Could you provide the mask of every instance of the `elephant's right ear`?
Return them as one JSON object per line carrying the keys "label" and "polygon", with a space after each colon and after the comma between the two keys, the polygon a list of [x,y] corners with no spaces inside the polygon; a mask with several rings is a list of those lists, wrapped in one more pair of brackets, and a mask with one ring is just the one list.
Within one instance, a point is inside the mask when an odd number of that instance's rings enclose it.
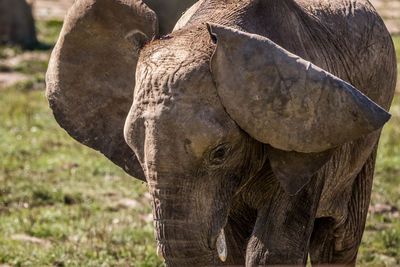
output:
{"label": "elephant's right ear", "polygon": [[208,26],[211,37],[217,44],[215,52],[211,60],[211,70],[221,102],[230,116],[245,132],[258,141],[271,146],[268,152],[271,167],[286,192],[295,195],[329,159],[334,154],[335,148],[378,130],[388,121],[391,115],[354,87],[336,76],[291,53],[264,36],[252,34],[228,27],[210,23]]}
{"label": "elephant's right ear", "polygon": [[84,144],[101,152],[112,161],[134,177],[145,180],[143,171],[134,153],[124,141],[123,132],[124,123],[132,102],[133,90],[135,82],[135,71],[140,48],[157,34],[157,18],[154,12],[150,9],[140,0],[81,0],[75,2],[66,17],[62,31],[51,57],[46,77],[47,89],[47,98],[57,121],[72,137]]}

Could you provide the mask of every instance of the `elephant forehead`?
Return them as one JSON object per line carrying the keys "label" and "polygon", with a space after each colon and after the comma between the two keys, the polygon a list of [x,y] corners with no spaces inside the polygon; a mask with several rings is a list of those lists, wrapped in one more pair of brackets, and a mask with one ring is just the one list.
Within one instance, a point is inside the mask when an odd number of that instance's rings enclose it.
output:
{"label": "elephant forehead", "polygon": [[[138,102],[158,102],[173,98],[183,98],[192,97],[196,95],[215,93],[216,90],[212,83],[211,75],[206,60],[195,60],[195,57],[191,57],[189,51],[183,51],[174,52],[167,49],[161,49],[144,60],[139,61],[136,73],[136,78],[135,95],[134,100]],[[214,93],[210,90],[214,89]]]}
{"label": "elephant forehead", "polygon": [[209,66],[212,50],[208,45],[198,41],[205,39],[203,35],[208,34],[204,30],[191,30],[179,32],[160,40],[154,41],[141,50],[136,71],[136,76],[135,99],[138,101],[149,101],[153,99],[158,102],[160,99],[169,98],[190,97],[197,94],[209,94],[204,90],[213,87]]}
{"label": "elephant forehead", "polygon": [[194,98],[172,98],[168,101],[152,102],[135,102],[131,111],[133,113],[128,118],[128,126],[132,129],[136,136],[143,136],[147,143],[163,149],[157,149],[161,154],[170,151],[175,151],[181,155],[189,153],[196,158],[200,158],[209,148],[232,139],[240,135],[240,130],[230,118],[223,108],[218,99],[210,99],[200,97]]}
{"label": "elephant forehead", "polygon": [[[209,67],[210,53],[185,45],[186,41],[182,36],[173,40],[163,41],[158,41],[144,48],[139,59],[136,74],[136,82],[132,112],[136,115],[132,116],[131,124],[142,128],[146,133],[146,138],[153,136],[157,140],[165,145],[180,147],[185,143],[199,157],[207,148],[222,139],[236,126],[225,111],[219,99],[211,74]],[[172,140],[177,143],[172,145]]]}
{"label": "elephant forehead", "polygon": [[180,49],[176,50],[172,48],[166,47],[161,47],[161,48],[154,51],[146,61],[149,64],[153,64],[157,65],[162,64],[172,64],[170,65],[185,63],[185,61],[191,62],[190,52],[184,49]]}
{"label": "elephant forehead", "polygon": [[167,106],[161,104],[153,105],[149,105],[140,112],[140,117],[144,127],[146,138],[152,138],[158,141],[160,146],[171,146],[177,149],[180,147],[188,151],[192,151],[196,157],[201,157],[208,148],[218,144],[221,140],[226,139],[228,134],[235,128],[235,124],[230,119],[223,110],[215,107],[183,102],[175,102]]}

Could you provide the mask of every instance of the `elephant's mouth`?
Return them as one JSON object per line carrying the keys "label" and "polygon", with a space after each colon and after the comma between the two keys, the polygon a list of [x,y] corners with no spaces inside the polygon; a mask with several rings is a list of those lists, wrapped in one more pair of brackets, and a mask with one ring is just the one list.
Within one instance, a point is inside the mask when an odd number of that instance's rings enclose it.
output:
{"label": "elephant's mouth", "polygon": [[[198,242],[192,241],[179,241],[174,240],[167,242],[162,242],[158,241],[157,254],[160,259],[164,260],[167,266],[198,266],[199,263],[210,264],[214,261],[213,260],[214,254],[212,250],[204,250],[198,246]],[[181,254],[183,250],[185,254]],[[169,255],[165,257],[164,255]],[[170,244],[173,243],[173,245]]]}
{"label": "elephant's mouth", "polygon": [[[219,258],[222,262],[225,262],[228,256],[228,249],[226,244],[226,240],[224,228],[222,228],[218,235],[212,237],[210,243],[210,251],[212,251],[216,250],[217,253]],[[171,246],[170,245],[164,242],[162,242],[158,241],[157,252],[157,254],[160,259],[164,259],[164,253],[167,249],[167,246]],[[186,250],[198,250],[196,247],[197,242],[189,241],[178,241],[179,245],[184,246]],[[200,256],[197,258],[203,258],[205,257],[210,258],[208,257],[210,256],[206,255],[204,256]],[[178,249],[180,248],[176,248],[174,249]],[[195,255],[196,253],[192,254]],[[192,259],[194,259],[193,256]]]}

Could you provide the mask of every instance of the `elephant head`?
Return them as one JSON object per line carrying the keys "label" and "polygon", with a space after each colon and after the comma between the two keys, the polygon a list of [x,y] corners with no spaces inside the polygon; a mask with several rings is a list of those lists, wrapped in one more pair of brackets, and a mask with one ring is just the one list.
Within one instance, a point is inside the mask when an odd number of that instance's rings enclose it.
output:
{"label": "elephant head", "polygon": [[216,24],[201,24],[188,27],[157,39],[157,14],[140,0],[78,0],[69,12],[59,40],[52,56],[47,75],[47,96],[56,118],[72,137],[85,144],[100,151],[130,174],[147,182],[152,196],[153,213],[156,238],[168,266],[208,265],[213,263],[217,242],[220,259],[226,260],[224,227],[233,208],[233,201],[254,177],[267,174],[269,178],[277,179],[287,193],[294,194],[300,190],[330,157],[336,147],[380,128],[390,118],[386,112],[351,85],[282,48],[267,38]]}

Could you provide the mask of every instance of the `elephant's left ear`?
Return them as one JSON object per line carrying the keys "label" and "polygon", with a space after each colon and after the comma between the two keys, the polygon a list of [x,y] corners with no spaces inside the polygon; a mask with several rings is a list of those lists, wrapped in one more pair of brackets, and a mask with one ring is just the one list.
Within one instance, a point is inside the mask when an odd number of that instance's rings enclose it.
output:
{"label": "elephant's left ear", "polygon": [[[331,153],[325,152],[381,128],[391,118],[388,113],[355,88],[339,78],[303,59],[289,52],[267,38],[215,24],[208,25],[212,39],[218,43],[211,61],[211,69],[221,101],[230,116],[245,131],[251,136],[262,143],[269,144],[275,149],[270,152],[271,166],[284,188],[291,193],[295,193],[307,182],[307,178],[311,175],[329,159]],[[294,180],[301,176],[301,171],[308,173],[300,180]]]}
{"label": "elephant's left ear", "polygon": [[58,41],[52,53],[46,78],[47,88],[47,98],[57,121],[73,138],[86,145],[101,152],[112,161],[134,177],[145,180],[143,171],[134,153],[125,142],[123,135],[124,122],[131,106],[133,99],[133,89],[135,85],[135,72],[140,48],[149,41],[157,34],[158,27],[156,14],[140,0],[79,0],[74,3],[67,15]]}

